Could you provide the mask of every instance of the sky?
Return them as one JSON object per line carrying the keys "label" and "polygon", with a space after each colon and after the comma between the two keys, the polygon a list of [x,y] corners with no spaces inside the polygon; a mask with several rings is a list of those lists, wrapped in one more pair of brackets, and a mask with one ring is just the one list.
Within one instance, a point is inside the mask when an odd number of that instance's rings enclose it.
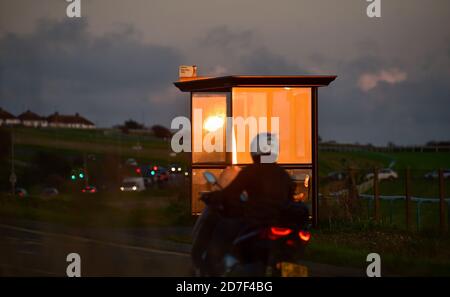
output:
{"label": "sky", "polygon": [[189,0],[81,0],[81,18],[67,18],[66,13],[67,2],[63,0],[0,0],[0,107],[17,114],[29,109],[43,115],[55,112],[84,115],[101,127],[108,127],[132,118],[147,125],[158,124],[169,126],[174,116],[189,114],[189,94],[179,92],[172,84],[178,79],[178,65],[198,65],[200,75],[257,74],[296,74],[338,75],[338,79],[328,87],[319,90],[319,133],[322,139],[354,143],[384,145],[389,142],[402,145],[421,144],[431,140],[450,140],[450,0],[381,0],[381,18],[369,18],[365,12],[369,2],[362,0]]}

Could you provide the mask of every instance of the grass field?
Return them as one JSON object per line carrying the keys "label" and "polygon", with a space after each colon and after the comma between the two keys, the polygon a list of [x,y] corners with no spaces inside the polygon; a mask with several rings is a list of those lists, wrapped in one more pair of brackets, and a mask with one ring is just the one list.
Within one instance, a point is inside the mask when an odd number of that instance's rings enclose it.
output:
{"label": "grass field", "polygon": [[[169,149],[170,143],[161,140],[151,136],[141,135],[128,135],[110,130],[85,130],[63,129],[51,129],[53,128],[41,129],[15,128],[15,143],[20,148],[30,148],[34,150],[51,151],[57,150],[71,153],[117,154],[125,158],[132,157],[144,160],[151,160],[167,162],[172,159],[176,162],[184,162],[184,158],[180,156],[174,158],[169,156]],[[139,150],[132,148],[139,144],[143,149]]]}

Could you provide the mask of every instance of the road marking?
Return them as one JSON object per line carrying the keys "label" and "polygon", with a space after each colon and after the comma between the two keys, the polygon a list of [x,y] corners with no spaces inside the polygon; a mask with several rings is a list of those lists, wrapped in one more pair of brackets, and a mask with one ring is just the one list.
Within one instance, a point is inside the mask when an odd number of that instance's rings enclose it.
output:
{"label": "road marking", "polygon": [[138,251],[154,253],[179,256],[184,257],[191,257],[188,253],[177,252],[158,249],[152,248],[148,248],[130,245],[104,241],[93,239],[88,238],[80,236],[54,233],[41,231],[19,227],[2,224],[0,224],[0,228],[8,229],[18,231],[45,236],[59,237],[62,238],[83,241],[87,243],[93,243],[107,245],[120,248],[126,249],[130,249]]}

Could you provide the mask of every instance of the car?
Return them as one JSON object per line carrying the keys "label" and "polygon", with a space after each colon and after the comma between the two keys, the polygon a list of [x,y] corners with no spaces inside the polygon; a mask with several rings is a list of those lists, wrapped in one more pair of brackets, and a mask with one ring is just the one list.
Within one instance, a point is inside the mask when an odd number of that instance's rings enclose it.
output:
{"label": "car", "polygon": [[328,179],[331,180],[340,181],[345,179],[347,175],[345,174],[347,173],[341,172],[330,172],[327,176]]}
{"label": "car", "polygon": [[169,167],[169,172],[172,174],[182,174],[183,170],[181,165],[180,167],[180,165],[175,163],[176,164],[169,164],[168,169]]}
{"label": "car", "polygon": [[52,187],[46,187],[48,188],[44,188],[41,194],[44,196],[48,196],[48,197],[52,196],[56,196],[59,195],[59,191],[56,188]]}
{"label": "car", "polygon": [[169,179],[169,174],[167,169],[163,167],[159,166],[156,172],[155,176],[156,176],[158,181],[168,181]]}
{"label": "car", "polygon": [[131,158],[130,158],[126,160],[125,164],[129,166],[133,166],[137,167],[138,165],[137,161],[135,159]]}
{"label": "car", "polygon": [[27,197],[28,196],[28,192],[23,188],[17,187],[19,188],[15,188],[15,194],[21,198]]}
{"label": "car", "polygon": [[146,190],[144,178],[140,177],[130,177],[124,179],[122,185],[120,186],[120,190],[123,192],[133,192],[137,191],[138,192]]}
{"label": "car", "polygon": [[169,179],[169,174],[168,170],[164,167],[156,165],[155,165],[151,167],[150,175],[154,181],[152,182],[157,182],[168,181]]}
{"label": "car", "polygon": [[[385,169],[381,169],[378,173],[378,180],[384,180],[389,179],[387,180],[397,179],[399,174],[392,169],[388,168]],[[369,173],[365,176],[367,180],[373,179],[374,177],[374,173]]]}
{"label": "car", "polygon": [[94,186],[89,186],[89,185],[85,187],[80,191],[83,193],[91,193],[89,194],[97,193],[98,191],[96,187]]}
{"label": "car", "polygon": [[[436,170],[429,172],[424,175],[424,178],[427,179],[438,179],[439,177],[439,172]],[[443,171],[443,175],[444,179],[449,178],[450,178],[450,169],[444,169]]]}

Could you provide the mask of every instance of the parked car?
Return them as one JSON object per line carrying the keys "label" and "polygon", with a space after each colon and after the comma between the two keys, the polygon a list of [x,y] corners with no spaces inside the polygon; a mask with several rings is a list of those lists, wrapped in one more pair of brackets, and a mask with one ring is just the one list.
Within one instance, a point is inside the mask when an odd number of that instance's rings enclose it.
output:
{"label": "parked car", "polygon": [[[438,179],[439,177],[439,172],[436,170],[429,172],[424,175],[424,178],[427,179]],[[449,178],[450,178],[450,169],[444,169],[443,171],[443,175],[444,179]]]}
{"label": "parked car", "polygon": [[49,196],[47,197],[55,196],[59,195],[59,191],[56,188],[52,187],[46,187],[48,188],[44,188],[41,194],[44,196]]}
{"label": "parked car", "polygon": [[327,177],[329,180],[333,180],[337,181],[344,180],[346,177],[347,176],[346,173],[342,172],[330,172],[327,176]]}
{"label": "parked car", "polygon": [[143,191],[146,189],[145,185],[144,178],[140,177],[130,177],[124,179],[121,186],[120,185],[120,190],[124,192],[132,192],[136,191],[138,192]]}
{"label": "parked car", "polygon": [[138,164],[136,160],[132,158],[130,158],[126,160],[125,164],[129,166],[138,166]]}
{"label": "parked car", "polygon": [[[396,179],[398,178],[398,174],[393,169],[387,168],[385,169],[383,169],[378,172],[378,180],[383,180],[390,179],[388,180]],[[374,177],[374,173],[370,173],[366,174],[366,179],[373,179]]]}
{"label": "parked car", "polygon": [[89,185],[85,187],[80,191],[83,193],[89,193],[91,194],[96,193],[98,192],[96,187],[94,186],[89,186]]}

